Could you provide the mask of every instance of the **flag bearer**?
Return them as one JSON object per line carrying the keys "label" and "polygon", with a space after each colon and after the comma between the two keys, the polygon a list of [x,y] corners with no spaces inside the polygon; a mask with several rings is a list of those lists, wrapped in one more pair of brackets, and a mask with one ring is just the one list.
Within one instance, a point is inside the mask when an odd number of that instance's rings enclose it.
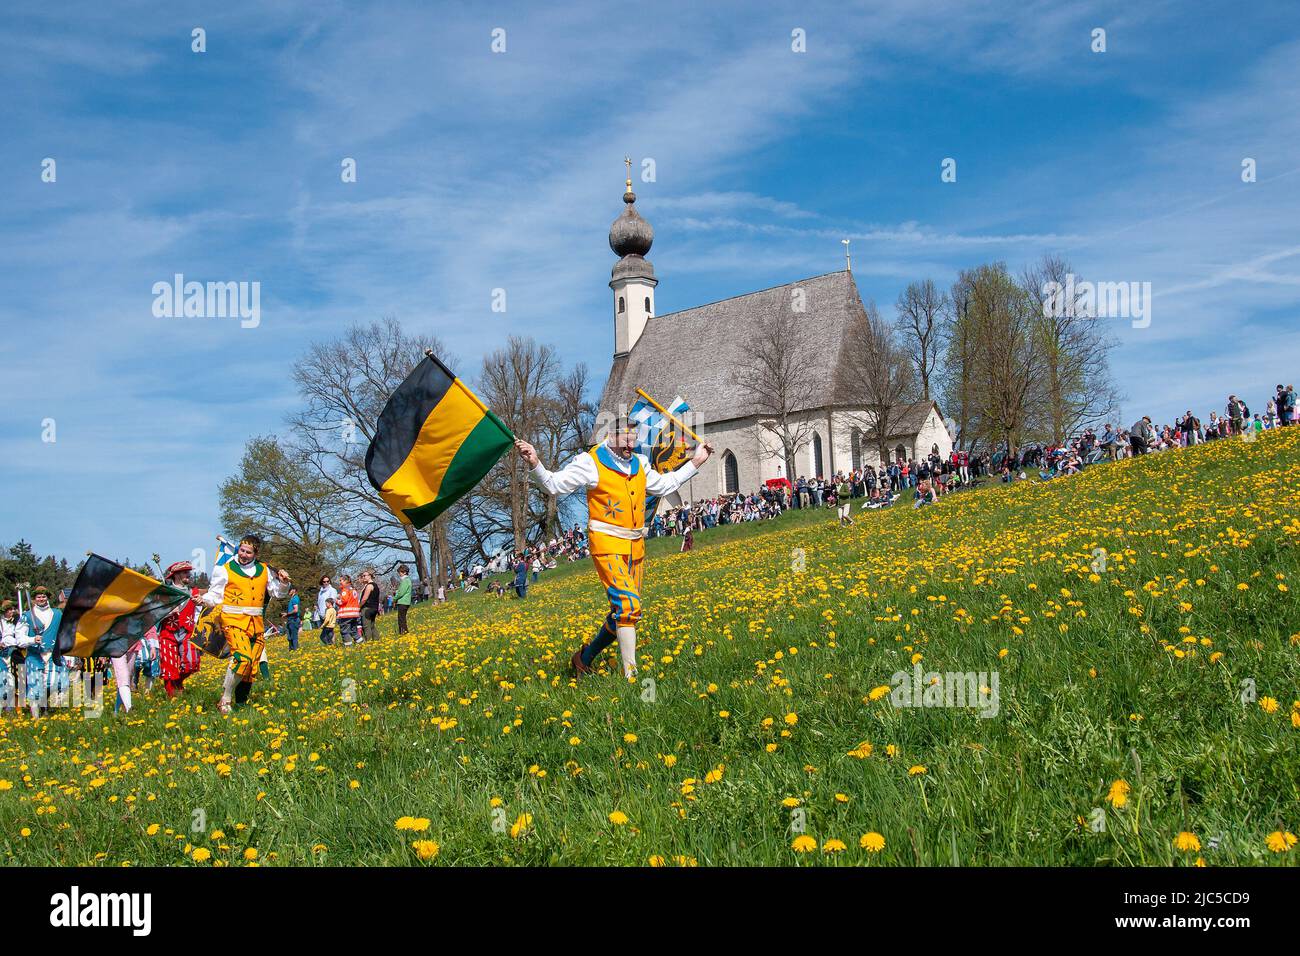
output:
{"label": "flag bearer", "polygon": [[[194,601],[189,601],[162,622],[158,627],[161,674],[168,697],[172,698],[178,693],[184,693],[184,682],[189,675],[198,671],[200,667],[200,653],[190,639],[196,621],[197,609]],[[193,568],[191,562],[179,561],[169,566],[164,573],[164,583],[189,591]]]}
{"label": "flag bearer", "polygon": [[43,585],[32,590],[32,606],[23,616],[30,638],[34,642],[26,657],[26,693],[34,717],[40,708],[47,708],[52,704],[65,704],[69,686],[70,672],[65,660],[53,654],[62,612],[51,606],[48,591]]}
{"label": "flag bearer", "polygon": [[590,673],[596,656],[617,639],[625,678],[636,673],[636,625],[642,616],[641,591],[644,551],[646,496],[668,496],[696,474],[712,452],[712,446],[702,442],[696,449],[693,459],[666,475],[653,471],[646,456],[635,453],[636,433],[626,420],[620,420],[606,440],[576,457],[562,469],[552,473],[541,462],[533,445],[518,439],[514,444],[540,486],[549,494],[558,496],[585,488],[588,506],[591,556],[610,603],[610,611],[597,634],[574,654],[570,662],[577,677]]}
{"label": "flag bearer", "polygon": [[288,572],[282,569],[273,574],[267,566],[257,560],[261,543],[257,536],[249,535],[242,539],[235,557],[214,568],[209,589],[200,600],[206,607],[219,607],[221,624],[231,649],[231,655],[218,708],[222,714],[230,713],[232,694],[241,705],[246,702],[258,673],[258,666],[265,649],[264,610],[268,595],[277,598],[284,596],[291,582]]}

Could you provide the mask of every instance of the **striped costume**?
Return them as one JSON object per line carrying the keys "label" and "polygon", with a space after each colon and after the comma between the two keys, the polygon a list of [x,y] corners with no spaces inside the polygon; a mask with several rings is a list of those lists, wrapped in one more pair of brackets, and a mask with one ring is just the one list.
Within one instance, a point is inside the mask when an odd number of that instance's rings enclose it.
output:
{"label": "striped costume", "polygon": [[268,597],[282,597],[286,589],[266,565],[258,561],[243,566],[233,559],[214,568],[209,589],[202,600],[205,605],[219,607],[220,622],[231,651],[229,668],[242,682],[251,683],[257,679],[258,665],[265,647],[264,624],[264,608]]}
{"label": "striped costume", "polygon": [[539,463],[533,470],[534,479],[550,494],[561,495],[585,488],[587,496],[591,556],[611,607],[596,637],[580,652],[587,667],[598,654],[618,637],[626,675],[634,671],[635,628],[642,616],[642,589],[647,496],[661,498],[672,493],[697,473],[695,464],[688,462],[667,475],[654,471],[644,455],[622,458],[605,443],[581,454],[560,471],[552,472]]}

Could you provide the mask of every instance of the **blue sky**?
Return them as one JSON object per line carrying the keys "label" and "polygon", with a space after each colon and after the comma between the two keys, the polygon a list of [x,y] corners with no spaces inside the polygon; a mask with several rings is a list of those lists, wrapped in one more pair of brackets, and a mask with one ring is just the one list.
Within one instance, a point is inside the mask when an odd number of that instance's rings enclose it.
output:
{"label": "blue sky", "polygon": [[[217,533],[217,491],[250,435],[276,433],[297,403],[287,370],[309,343],[389,314],[443,338],[465,376],[510,334],[534,335],[603,378],[612,348],[607,227],[620,210],[624,154],[656,160],[656,182],[637,182],[638,207],[656,228],[657,311],[663,313],[841,268],[843,236],[851,236],[857,284],[888,316],[907,281],[929,277],[946,287],[960,268],[1000,258],[1016,271],[1048,251],[1067,257],[1082,278],[1153,283],[1152,325],[1138,330],[1119,320],[1114,370],[1126,397],[1123,419],[1219,409],[1230,390],[1261,410],[1274,383],[1300,378],[1300,89],[1300,15],[1287,3],[963,2],[898,0],[784,4],[313,3],[7,4],[0,16],[0,346],[5,399],[0,406],[0,543],[26,538],[42,553],[183,557]],[[236,320],[154,318],[152,286],[178,272],[198,281],[260,281],[262,324],[245,330]],[[358,182],[340,182],[342,158],[357,160]],[[190,52],[192,28],[207,30],[207,53]],[[939,181],[944,157],[957,159],[957,183]],[[1257,160],[1258,182],[1240,181],[1244,157]],[[57,183],[41,182],[43,158],[57,160]],[[1095,27],[1107,30],[1107,52],[1089,50]],[[490,310],[496,287],[507,289],[507,312]],[[489,49],[496,27],[506,30],[506,53]],[[806,53],[790,50],[795,28],[806,31]],[[42,442],[42,421],[53,418],[58,440]]]}

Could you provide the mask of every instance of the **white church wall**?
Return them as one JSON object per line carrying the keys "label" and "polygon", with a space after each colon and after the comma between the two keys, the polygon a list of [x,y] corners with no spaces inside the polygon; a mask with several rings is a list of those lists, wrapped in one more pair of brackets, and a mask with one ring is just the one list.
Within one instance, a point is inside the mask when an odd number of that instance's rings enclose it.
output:
{"label": "white church wall", "polygon": [[932,408],[914,442],[914,456],[918,458],[929,455],[936,444],[938,447],[938,453],[942,459],[948,459],[953,449],[953,441],[946,425],[936,411]]}
{"label": "white church wall", "polygon": [[[682,491],[683,498],[694,501],[717,496],[725,491],[724,454],[729,451],[736,457],[739,490],[746,494],[759,489],[768,480],[779,476],[793,479],[814,476],[812,431],[795,456],[796,475],[787,477],[777,435],[760,426],[756,417],[746,419],[726,422],[697,424],[696,429],[714,448],[714,453],[701,470]],[[852,432],[855,427],[865,432],[866,412],[838,409],[829,414],[824,410],[798,416],[797,421],[809,423],[823,442],[823,477],[830,478],[836,471],[847,472],[852,468]],[[941,419],[932,409],[919,434],[891,439],[888,447],[891,457],[899,444],[910,458],[928,453],[933,444],[938,444],[941,455],[945,457],[952,451],[952,439]],[[880,468],[881,463],[876,444],[864,436],[861,443],[861,464]]]}
{"label": "white church wall", "polygon": [[849,410],[837,410],[832,413],[833,432],[835,444],[835,469],[847,473],[853,468],[852,437],[855,429],[862,433],[860,439],[861,453],[860,458],[862,466],[879,467],[880,459],[875,443],[866,437],[867,424],[870,420],[865,412]]}
{"label": "white church wall", "polygon": [[728,450],[737,460],[738,490],[746,494],[755,490],[761,485],[761,462],[764,452],[753,419],[716,424],[704,424],[695,429],[714,447],[714,453],[692,481],[689,489],[683,489],[683,495],[695,500],[713,497],[725,491],[723,457]]}

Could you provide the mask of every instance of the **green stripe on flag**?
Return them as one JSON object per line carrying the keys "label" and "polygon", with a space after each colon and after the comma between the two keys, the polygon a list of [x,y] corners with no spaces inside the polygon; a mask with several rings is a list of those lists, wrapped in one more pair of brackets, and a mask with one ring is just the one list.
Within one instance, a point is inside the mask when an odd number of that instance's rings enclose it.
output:
{"label": "green stripe on flag", "polygon": [[513,436],[497,416],[489,410],[461,444],[447,470],[435,501],[417,508],[407,509],[404,513],[415,527],[424,527],[479,482],[513,444]]}

